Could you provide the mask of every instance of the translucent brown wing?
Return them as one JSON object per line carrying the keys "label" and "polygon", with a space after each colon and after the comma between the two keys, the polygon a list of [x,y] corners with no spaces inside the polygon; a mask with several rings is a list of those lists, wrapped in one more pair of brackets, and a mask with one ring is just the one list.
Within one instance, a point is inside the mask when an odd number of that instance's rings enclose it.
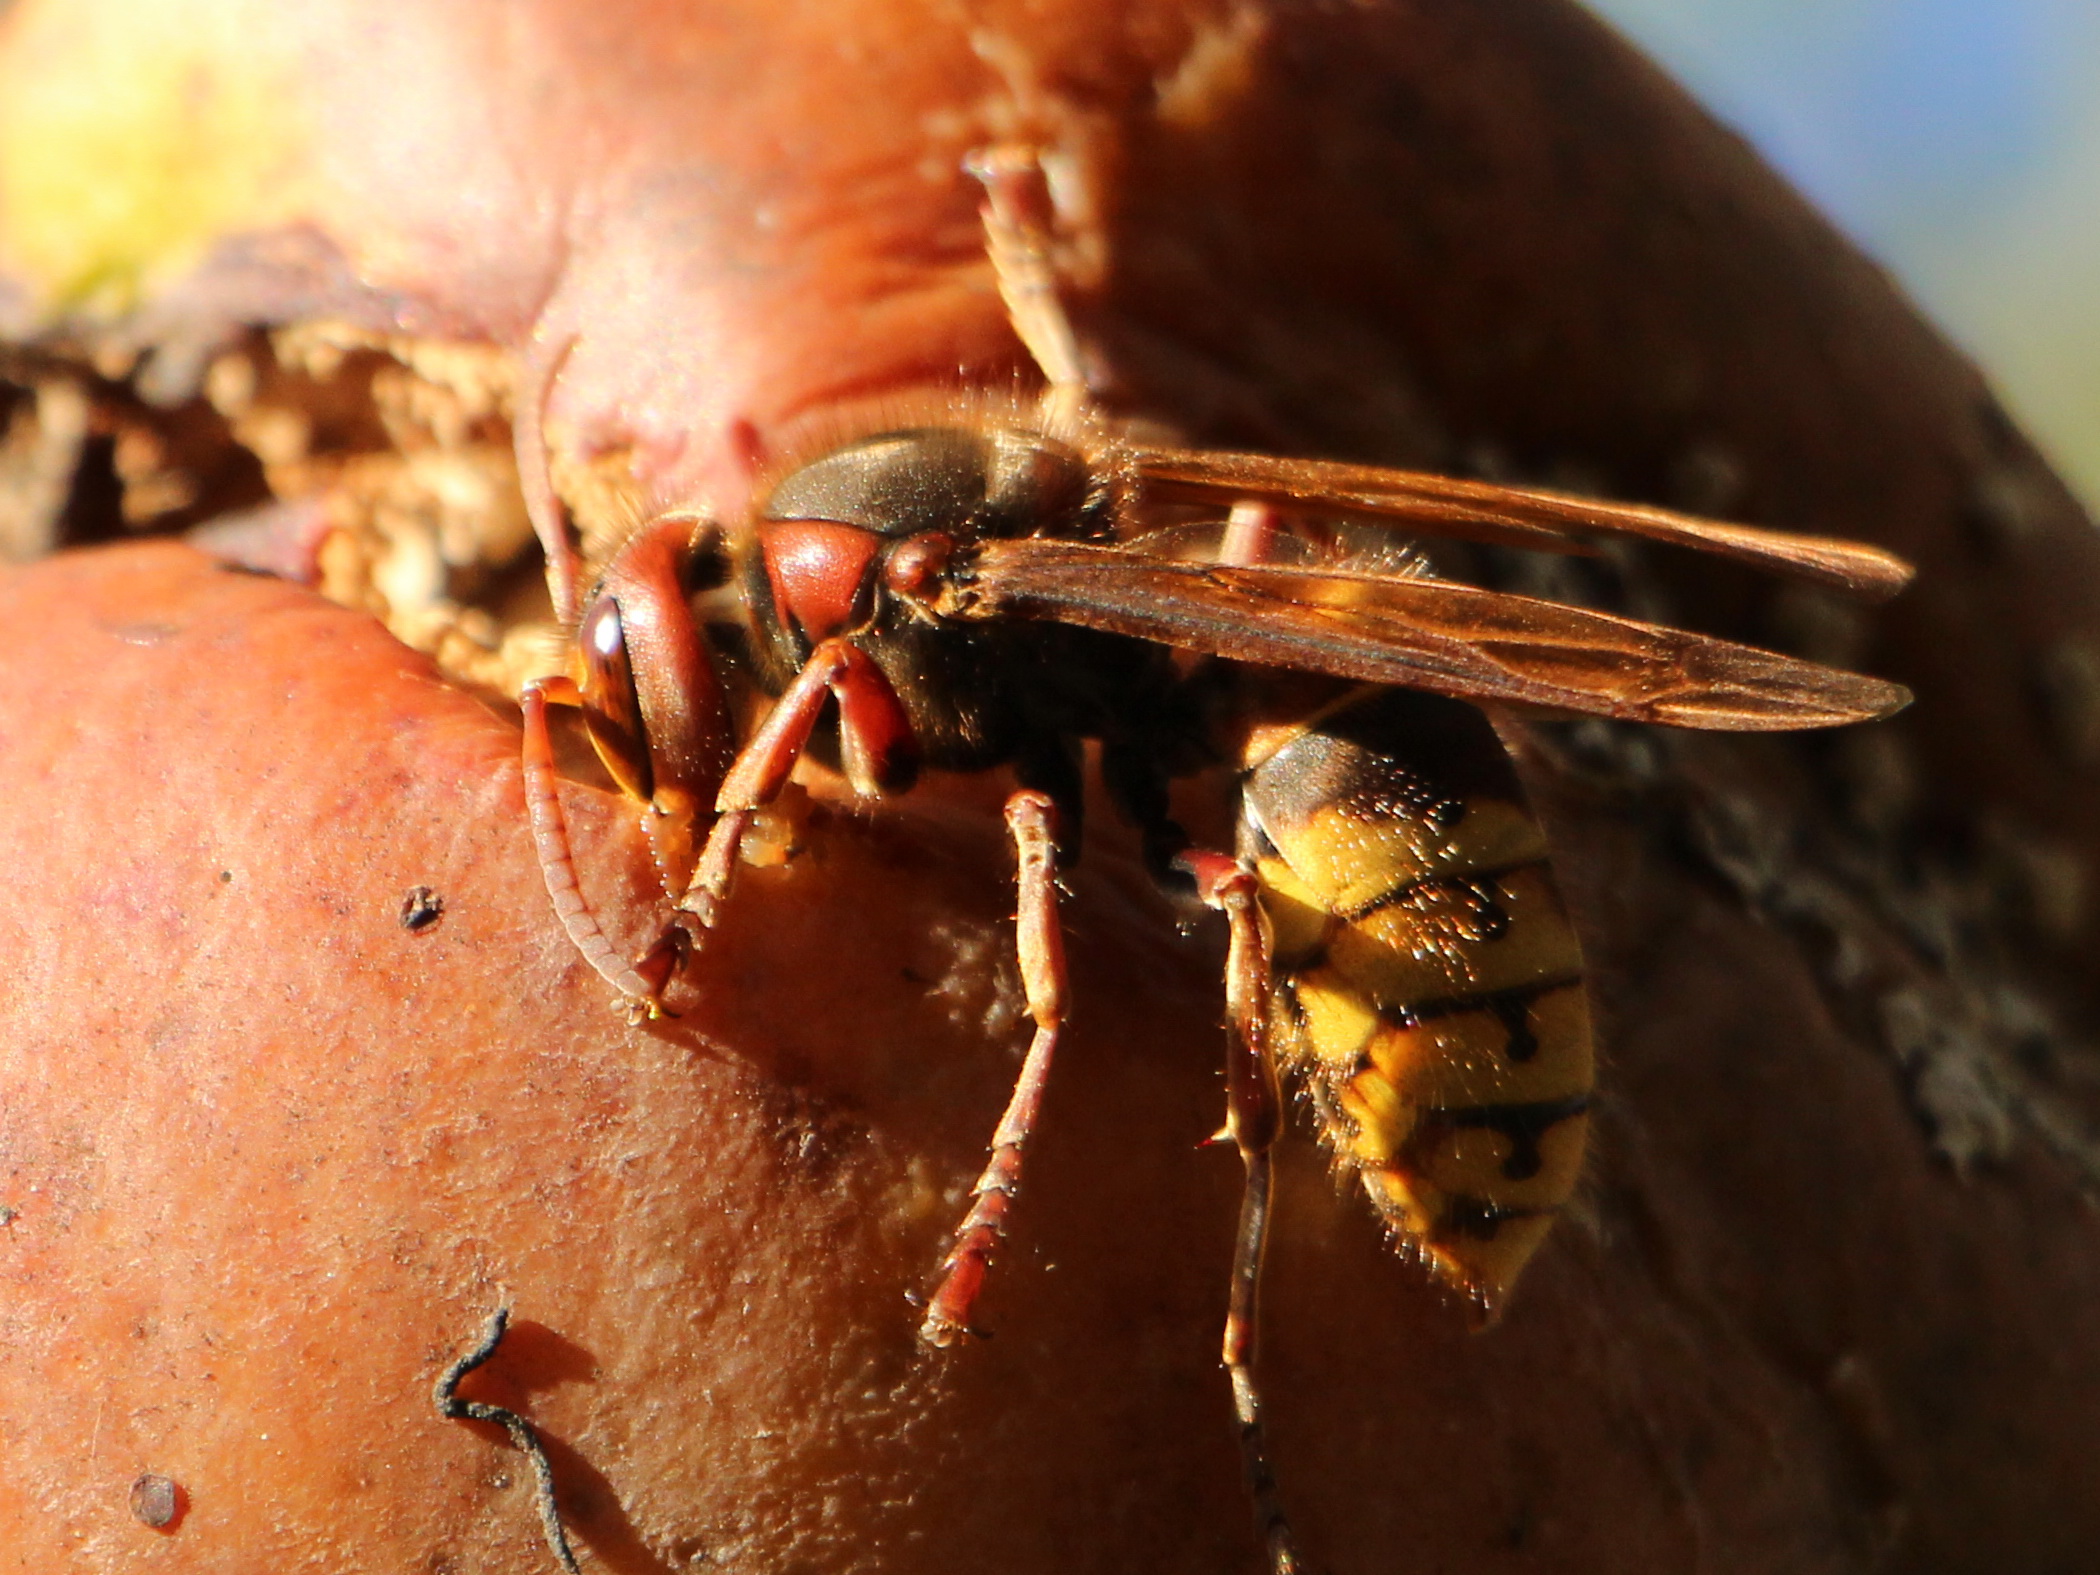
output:
{"label": "translucent brown wing", "polygon": [[1362,513],[1405,522],[1419,531],[1562,552],[1577,550],[1599,535],[1630,535],[1713,554],[1825,584],[1875,601],[1895,594],[1914,573],[1900,557],[1864,544],[1709,520],[1644,506],[1611,503],[1543,490],[1510,487],[1431,474],[1326,461],[1218,451],[1136,447],[1128,455],[1143,480],[1146,496],[1164,501],[1213,502],[1256,501],[1331,513]]}
{"label": "translucent brown wing", "polygon": [[1054,538],[987,541],[960,571],[939,612],[960,619],[1024,618],[1054,620],[1254,663],[1416,688],[1455,697],[1686,727],[1746,731],[1781,730],[1848,724],[1890,715],[1911,699],[1901,686],[1713,638],[1546,601],[1436,580],[1205,565]]}

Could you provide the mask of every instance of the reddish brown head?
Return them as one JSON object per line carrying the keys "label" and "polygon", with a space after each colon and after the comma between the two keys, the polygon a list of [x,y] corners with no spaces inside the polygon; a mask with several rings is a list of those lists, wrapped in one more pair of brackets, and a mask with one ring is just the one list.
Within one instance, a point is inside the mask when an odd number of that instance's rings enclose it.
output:
{"label": "reddish brown head", "polygon": [[723,690],[692,609],[688,577],[695,561],[696,522],[684,515],[668,515],[652,521],[621,549],[585,606],[572,663],[587,731],[608,771],[623,790],[653,806],[652,837],[661,828],[670,841],[657,849],[668,878],[680,878],[679,866],[691,862],[686,842],[697,817],[709,813],[736,746]]}

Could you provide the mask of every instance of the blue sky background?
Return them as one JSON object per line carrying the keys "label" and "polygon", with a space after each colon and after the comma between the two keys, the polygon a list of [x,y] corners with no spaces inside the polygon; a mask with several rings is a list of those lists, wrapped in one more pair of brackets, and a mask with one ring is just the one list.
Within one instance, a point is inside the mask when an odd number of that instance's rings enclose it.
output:
{"label": "blue sky background", "polygon": [[1590,0],[1590,4],[1657,57],[1897,274],[1927,311],[1982,361],[2021,420],[2083,493],[2089,505],[2100,504],[2100,0]]}

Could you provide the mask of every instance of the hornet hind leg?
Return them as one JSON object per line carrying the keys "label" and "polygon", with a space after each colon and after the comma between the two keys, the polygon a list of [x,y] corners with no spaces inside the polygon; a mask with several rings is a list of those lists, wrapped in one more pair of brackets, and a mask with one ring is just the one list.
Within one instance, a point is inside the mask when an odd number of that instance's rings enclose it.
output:
{"label": "hornet hind leg", "polygon": [[1246,1173],[1221,1355],[1230,1379],[1245,1474],[1253,1497],[1255,1517],[1273,1575],[1299,1575],[1305,1568],[1283,1509],[1267,1449],[1262,1400],[1253,1369],[1258,1347],[1260,1278],[1270,1225],[1273,1146],[1281,1128],[1281,1101],[1275,1065],[1267,1040],[1273,986],[1270,941],[1258,900],[1256,875],[1222,854],[1191,851],[1177,861],[1196,881],[1204,902],[1224,912],[1231,930],[1225,976],[1227,1008],[1227,1119],[1224,1131],[1239,1152]]}

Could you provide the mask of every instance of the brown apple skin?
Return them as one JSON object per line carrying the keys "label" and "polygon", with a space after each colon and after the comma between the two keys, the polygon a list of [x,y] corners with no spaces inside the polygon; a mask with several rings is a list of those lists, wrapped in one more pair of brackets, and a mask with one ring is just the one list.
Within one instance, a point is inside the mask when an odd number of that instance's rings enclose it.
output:
{"label": "brown apple skin", "polygon": [[[750,876],[667,1025],[630,1031],[552,919],[523,815],[515,725],[447,686],[366,618],[165,545],[66,558],[9,576],[1,593],[43,675],[8,708],[6,840],[23,856],[7,917],[5,1256],[16,1444],[0,1524],[27,1567],[267,1569],[329,1554],[336,1568],[546,1568],[523,1465],[492,1430],[439,1420],[429,1387],[500,1302],[518,1319],[498,1358],[462,1391],[528,1410],[546,1431],[578,1541],[615,1569],[681,1567],[700,1551],[769,1568],[967,1567],[999,1546],[1040,1561],[1107,1515],[1158,1556],[1194,1534],[1229,1568],[1246,1536],[1211,1349],[1236,1183],[1228,1154],[1197,1155],[1216,1044],[1206,948],[1179,945],[1127,868],[1088,876],[1077,951],[1082,1017],[1032,1183],[1095,1204],[1109,1277],[1048,1270],[1101,1256],[1040,1212],[985,1307],[999,1340],[946,1361],[919,1347],[909,1295],[930,1276],[1018,1053],[996,819],[916,807],[900,820],[819,817],[806,855]],[[566,795],[591,893],[639,941],[654,914],[639,829],[606,793],[572,784]],[[132,1521],[128,1485],[150,1469],[186,1489],[188,1514],[168,1533]],[[1148,1127],[1141,1153],[1096,1152],[1089,1110]],[[1100,1365],[1054,1354],[1085,1324],[1119,1353]],[[405,928],[403,898],[420,885],[443,900],[435,925]],[[1146,1510],[1154,1495],[1206,1501],[1194,1519]],[[1027,1517],[984,1482],[1029,1483]],[[1017,1362],[1040,1375],[1017,1386],[994,1371]]]}
{"label": "brown apple skin", "polygon": [[[1746,152],[1571,6],[991,6],[968,28],[929,6],[568,3],[277,7],[185,0],[123,10],[23,0],[0,20],[0,73],[121,89],[156,47],[276,109],[272,183],[196,265],[154,278],[124,331],[148,341],[322,313],[502,344],[552,380],[543,414],[558,459],[624,454],[642,489],[735,507],[760,449],[807,410],[907,386],[1009,380],[1022,359],[991,291],[961,153],[992,136],[1040,137],[1085,176],[1073,303],[1114,407],[1213,440],[1456,466],[1479,452],[1630,495],[1882,540],[1921,561],[1921,583],[1848,653],[1924,697],[1882,740],[1901,789],[1893,823],[1863,823],[1823,741],[1682,746],[1639,781],[1548,747],[1526,757],[1590,962],[1606,1057],[1592,1180],[1496,1327],[1482,1334],[1388,1249],[1300,1132],[1287,1149],[1264,1357],[1279,1474],[1305,1544],[1332,1571],[2084,1569],[2100,1545],[2100,1258],[2078,1072],[2093,1014],[2100,792],[2035,676],[2100,637],[2100,542],[1958,357]],[[518,1408],[543,1428],[586,1568],[952,1571],[1256,1569],[1215,1350],[1238,1179],[1229,1151],[1198,1148],[1220,1118],[1215,936],[1184,941],[1109,836],[1091,848],[1068,903],[1076,1008],[1012,1242],[981,1309],[993,1337],[941,1358],[916,1346],[914,1313],[1015,1069],[1009,870],[991,784],[936,784],[892,806],[819,811],[798,859],[750,873],[667,1025],[628,1029],[553,921],[523,820],[515,723],[448,687],[363,617],[162,545],[53,560],[0,578],[13,681],[0,698],[0,957],[0,1341],[0,1552],[25,1570],[548,1570],[523,1463],[494,1428],[440,1421],[429,1386],[503,1301],[520,1322],[465,1393]],[[1979,1063],[2005,1083],[2006,1135],[1958,1167],[1927,1078],[1886,1033],[1886,1003],[1913,990],[1967,1034],[2014,985],[2044,1014],[2050,1057]],[[633,945],[661,913],[630,811],[581,781],[564,788],[588,891]],[[2073,895],[2039,932],[1994,909],[1979,849],[2006,828],[2044,842]],[[1657,569],[1688,622],[1769,635],[1780,605],[1741,574]],[[10,322],[41,333],[57,309],[21,271],[19,193],[0,192],[0,270],[17,269]],[[1713,837],[1723,803],[1786,858],[1770,877]],[[143,1472],[181,1485],[180,1516],[154,1529],[128,1507]],[[435,926],[401,926],[414,887],[443,897]]]}

